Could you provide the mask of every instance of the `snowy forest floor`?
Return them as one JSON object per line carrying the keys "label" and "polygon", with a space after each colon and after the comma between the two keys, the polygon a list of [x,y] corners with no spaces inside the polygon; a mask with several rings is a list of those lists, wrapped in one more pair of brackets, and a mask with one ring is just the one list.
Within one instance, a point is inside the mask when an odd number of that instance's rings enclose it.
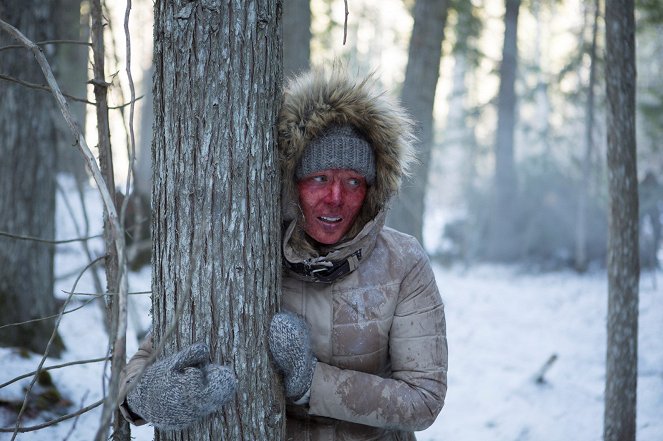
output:
{"label": "snowy forest floor", "polygon": [[[479,265],[468,269],[435,267],[437,282],[445,302],[449,351],[449,388],[445,406],[434,425],[416,435],[419,441],[564,441],[569,440],[600,441],[602,437],[606,342],[607,280],[604,269],[581,275],[569,271],[535,274],[516,267]],[[642,273],[640,293],[637,437],[638,441],[660,441],[663,436],[663,271]],[[67,349],[60,359],[47,359],[44,366],[105,356],[108,339],[103,328],[100,306],[93,302],[63,317],[60,330]],[[88,405],[102,398],[104,363],[71,366],[51,371],[53,381],[70,405],[57,411],[36,414],[23,420],[22,426],[32,426]],[[81,416],[41,430],[19,434],[17,440],[55,440],[88,441],[94,439],[102,411],[99,407]],[[55,268],[57,277],[56,296],[65,299],[78,273],[88,262],[79,243],[57,246]],[[82,215],[65,180],[64,191],[57,196],[57,239],[66,239],[78,236],[72,218],[81,223]],[[0,347],[0,384],[35,369],[42,357],[35,355],[26,356],[14,349]],[[148,326],[150,301],[148,295],[134,295],[129,303],[135,314],[130,317],[127,348],[129,356],[137,349],[136,328]],[[101,215],[95,191],[90,190],[86,197],[92,235],[101,231]],[[22,400],[22,391],[30,382],[30,377],[0,388],[0,400]],[[130,292],[147,291],[150,287],[149,268],[129,274]],[[152,441],[152,427],[145,426],[131,428],[136,441]],[[92,279],[86,274],[76,288],[76,292],[95,292]],[[12,425],[12,416],[5,406],[0,406],[0,428]],[[543,384],[534,380],[551,356],[557,357],[545,374]],[[99,238],[90,244],[94,255],[101,255],[103,244]],[[89,298],[77,297],[67,309],[82,305]],[[73,209],[73,218],[64,204],[62,194],[66,194]],[[0,433],[0,440],[11,440],[12,434]]]}

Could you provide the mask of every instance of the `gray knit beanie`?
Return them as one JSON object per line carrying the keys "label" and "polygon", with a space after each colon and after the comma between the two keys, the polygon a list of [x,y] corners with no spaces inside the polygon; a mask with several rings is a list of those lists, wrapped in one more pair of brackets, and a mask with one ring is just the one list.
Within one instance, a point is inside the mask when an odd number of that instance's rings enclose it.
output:
{"label": "gray knit beanie", "polygon": [[366,139],[352,125],[331,125],[319,136],[310,141],[298,163],[295,174],[297,180],[309,174],[320,170],[331,169],[350,169],[362,174],[369,186],[375,181],[375,158],[372,147]]}

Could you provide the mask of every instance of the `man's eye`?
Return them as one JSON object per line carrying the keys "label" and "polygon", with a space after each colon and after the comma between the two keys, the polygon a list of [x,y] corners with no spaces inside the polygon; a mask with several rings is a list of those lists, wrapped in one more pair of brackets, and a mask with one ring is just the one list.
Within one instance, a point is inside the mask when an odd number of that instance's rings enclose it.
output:
{"label": "man's eye", "polygon": [[360,180],[355,178],[352,178],[348,180],[349,185],[355,187],[359,186],[360,184]]}
{"label": "man's eye", "polygon": [[320,175],[312,177],[312,179],[314,182],[321,183],[327,182],[327,177],[323,175]]}

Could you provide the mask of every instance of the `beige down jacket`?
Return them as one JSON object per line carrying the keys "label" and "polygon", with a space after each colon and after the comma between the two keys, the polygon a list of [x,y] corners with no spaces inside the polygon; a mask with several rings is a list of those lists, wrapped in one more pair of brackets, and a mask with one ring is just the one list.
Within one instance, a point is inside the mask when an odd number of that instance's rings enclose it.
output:
{"label": "beige down jacket", "polygon": [[307,282],[307,277],[290,270],[283,277],[283,308],[303,315],[311,326],[313,350],[318,360],[312,381],[309,406],[289,405],[287,409],[287,439],[300,441],[337,440],[415,440],[413,431],[425,429],[433,423],[444,404],[447,374],[447,348],[444,309],[427,256],[415,239],[389,228],[381,228],[381,219],[371,222],[347,248],[348,253],[362,250],[362,259],[355,270],[331,283]]}

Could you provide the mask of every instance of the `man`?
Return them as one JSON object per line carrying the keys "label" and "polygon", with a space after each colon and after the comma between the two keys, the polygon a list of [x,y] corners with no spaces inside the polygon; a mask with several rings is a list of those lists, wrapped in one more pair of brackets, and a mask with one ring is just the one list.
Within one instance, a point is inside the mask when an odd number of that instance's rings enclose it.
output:
{"label": "man", "polygon": [[[444,309],[426,253],[414,238],[383,226],[389,201],[397,191],[411,157],[412,124],[400,107],[368,80],[352,81],[338,66],[330,72],[314,71],[294,79],[286,90],[279,122],[279,146],[282,180],[284,233],[283,238],[283,311],[272,319],[268,341],[274,362],[284,376],[285,393],[288,398],[286,429],[288,440],[415,440],[414,432],[432,425],[443,405],[446,393],[447,349]],[[123,405],[124,414],[133,422],[149,421],[161,428],[181,428],[222,406],[232,395],[235,380],[229,369],[208,363],[204,345],[196,345],[149,367]],[[148,340],[127,367],[128,385],[143,364],[152,347]],[[195,410],[184,394],[170,393],[179,390],[196,390]],[[193,359],[195,369],[181,369]],[[209,372],[214,379],[213,385],[204,381]],[[172,415],[186,414],[173,424]]]}

